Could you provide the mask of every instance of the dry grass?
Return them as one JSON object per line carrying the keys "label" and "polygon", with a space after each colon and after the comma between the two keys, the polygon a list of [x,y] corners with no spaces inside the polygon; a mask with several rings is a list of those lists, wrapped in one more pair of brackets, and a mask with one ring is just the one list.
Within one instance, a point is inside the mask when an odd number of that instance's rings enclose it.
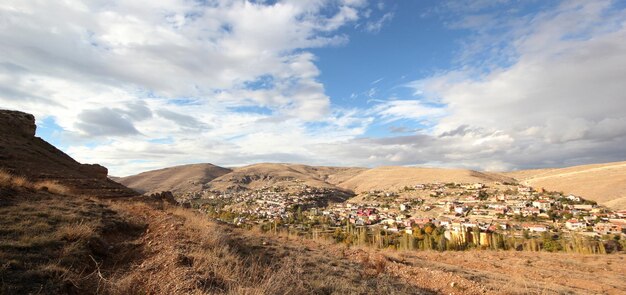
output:
{"label": "dry grass", "polygon": [[102,280],[97,274],[97,267],[103,260],[117,263],[119,246],[124,242],[116,238],[117,245],[111,249],[112,235],[116,235],[127,221],[101,201],[77,196],[72,197],[62,196],[21,189],[13,191],[0,206],[0,294],[32,294],[36,293],[53,294],[67,293],[78,294],[86,294],[95,293]]}
{"label": "dry grass", "polygon": [[68,187],[61,184],[55,181],[49,180],[38,181],[34,182],[23,176],[13,174],[3,169],[0,169],[0,187],[18,189],[23,189],[39,191],[47,191],[56,194],[61,194],[63,195],[68,194],[72,191]]}
{"label": "dry grass", "polygon": [[375,276],[366,274],[361,265],[331,257],[325,252],[310,249],[301,245],[297,239],[287,237],[288,241],[279,243],[267,240],[261,235],[238,230],[226,225],[216,224],[203,215],[188,209],[170,207],[163,210],[155,210],[144,204],[132,204],[118,205],[120,209],[144,218],[149,224],[145,234],[142,238],[144,256],[128,271],[107,277],[109,292],[117,294],[324,294],[421,294],[424,290],[399,283],[384,273]]}
{"label": "dry grass", "polygon": [[0,204],[0,294],[59,293],[92,294],[403,294],[517,294],[596,293],[618,294],[625,288],[623,277],[626,255],[591,256],[547,253],[526,253],[498,251],[437,252],[433,251],[411,252],[376,251],[320,242],[287,235],[270,235],[219,224],[192,210],[164,205],[159,206],[133,201],[105,201],[83,197],[70,198],[36,191],[16,191],[13,200]]}
{"label": "dry grass", "polygon": [[68,194],[70,193],[70,189],[68,187],[61,184],[57,182],[49,180],[46,180],[34,183],[33,187],[35,190],[42,191],[48,191],[55,194],[59,194],[63,195]]}
{"label": "dry grass", "polygon": [[86,240],[96,234],[95,227],[94,225],[87,224],[81,221],[81,222],[70,224],[66,224],[58,228],[56,232],[57,237],[63,240],[72,241]]}
{"label": "dry grass", "polygon": [[506,174],[534,187],[557,191],[561,191],[578,195],[615,209],[626,209],[626,162],[615,162],[613,163],[595,164],[553,169],[526,170],[507,173]]}

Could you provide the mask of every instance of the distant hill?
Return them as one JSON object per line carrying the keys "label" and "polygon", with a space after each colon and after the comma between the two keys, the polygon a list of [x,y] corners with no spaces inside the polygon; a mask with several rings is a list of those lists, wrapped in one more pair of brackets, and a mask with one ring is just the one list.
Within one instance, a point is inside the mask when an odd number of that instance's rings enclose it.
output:
{"label": "distant hill", "polygon": [[484,183],[514,181],[513,179],[498,174],[461,169],[425,168],[388,166],[390,167],[381,167],[365,170],[351,178],[345,180],[337,184],[340,187],[351,190],[357,193],[373,190],[379,190],[392,188],[396,189],[421,183],[432,183],[437,182],[444,183],[448,182],[471,183],[479,182]]}
{"label": "distant hill", "polygon": [[626,162],[609,163],[585,165],[562,168],[544,169],[526,170],[503,173],[506,175],[515,178],[519,181],[535,187],[542,187],[549,190],[561,191],[577,195],[614,209],[626,209]]}
{"label": "distant hill", "polygon": [[232,189],[258,189],[265,186],[278,185],[287,186],[296,183],[304,184],[313,187],[335,189],[339,189],[328,181],[337,178],[341,179],[339,175],[346,173],[352,173],[362,171],[358,168],[328,167],[319,167],[296,164],[270,163],[262,163],[236,168],[230,173],[215,179],[209,185],[212,190],[222,191]]}
{"label": "distant hill", "polygon": [[[237,168],[220,170],[221,175],[217,177],[205,177],[202,166],[186,165],[142,173],[137,175],[118,179],[122,183],[141,192],[153,192],[159,190],[171,190],[176,193],[193,192],[206,188],[215,191],[242,190],[254,190],[269,186],[297,187],[298,184],[347,192],[360,192],[379,189],[401,188],[405,186],[411,186],[419,183],[440,182],[477,182],[488,183],[498,181],[515,181],[511,178],[497,174],[480,172],[470,170],[403,167],[381,167],[372,169],[352,167],[338,167],[310,166],[298,164],[278,163],[262,163]],[[207,165],[213,169],[217,167],[210,164],[198,164]]]}
{"label": "distant hill", "polygon": [[203,184],[207,183],[214,179],[231,172],[231,169],[225,168],[210,164],[205,163],[203,164],[198,164],[184,165],[149,171],[128,177],[116,178],[119,182],[141,193],[152,193],[164,191],[170,191],[175,194],[181,194],[187,192],[196,192],[202,190]]}
{"label": "distant hill", "polygon": [[105,167],[95,164],[83,164],[79,163],[63,152],[35,135],[36,127],[34,116],[23,112],[6,110],[0,110],[0,169],[16,175],[24,176],[33,181],[40,181],[51,180],[62,184],[68,187],[76,194],[89,195],[103,197],[116,197],[137,195],[137,193],[112,180],[107,178],[108,171]]}
{"label": "distant hill", "polygon": [[399,167],[395,166],[372,168],[308,166],[299,164],[277,163],[264,163],[229,169],[207,164],[185,165],[146,172],[133,176],[120,178],[119,182],[141,192],[153,192],[169,190],[177,194],[200,191],[204,188],[216,191],[239,190],[252,190],[274,185],[287,186],[298,184],[357,193],[373,190],[396,189],[421,183],[445,182],[473,183],[514,182],[519,181],[535,187],[575,194],[615,209],[626,209],[626,162],[578,166],[565,168],[525,170],[501,173],[482,172],[464,169],[423,168],[417,167]]}

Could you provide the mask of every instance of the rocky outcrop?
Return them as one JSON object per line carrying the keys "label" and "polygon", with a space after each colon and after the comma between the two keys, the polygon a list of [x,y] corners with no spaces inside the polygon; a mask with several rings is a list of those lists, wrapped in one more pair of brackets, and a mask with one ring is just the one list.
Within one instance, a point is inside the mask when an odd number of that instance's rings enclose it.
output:
{"label": "rocky outcrop", "polygon": [[31,137],[35,136],[36,126],[35,121],[35,117],[31,114],[23,113],[23,112],[7,110],[0,110],[0,131],[3,135],[8,132],[27,137]]}
{"label": "rocky outcrop", "polygon": [[70,188],[72,193],[102,197],[136,196],[136,192],[122,185],[107,178],[108,169],[98,164],[81,164],[60,150],[35,135],[36,128],[34,115],[16,111],[0,110],[0,168],[15,174],[24,176],[34,181],[45,180],[51,180],[56,181]]}
{"label": "rocky outcrop", "polygon": [[108,169],[105,167],[98,164],[82,164],[81,166],[81,170],[88,174],[89,174],[101,179],[106,179],[108,176]]}

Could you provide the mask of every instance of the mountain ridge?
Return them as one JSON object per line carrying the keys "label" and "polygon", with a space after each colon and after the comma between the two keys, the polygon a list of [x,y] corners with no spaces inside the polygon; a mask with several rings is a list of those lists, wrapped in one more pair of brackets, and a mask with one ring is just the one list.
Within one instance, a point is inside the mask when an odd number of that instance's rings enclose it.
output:
{"label": "mountain ridge", "polygon": [[[384,166],[372,168],[352,167],[314,166],[291,163],[260,163],[239,167],[225,168],[228,172],[209,180],[190,192],[197,192],[203,188],[216,191],[241,190],[252,190],[271,185],[285,185],[295,181],[315,187],[326,188],[357,193],[375,190],[396,189],[421,183],[472,182],[492,183],[497,182],[521,182],[532,186],[579,195],[616,209],[626,208],[626,162],[617,162],[613,163],[604,163],[558,168],[535,169],[506,172],[490,172],[465,169],[392,166]],[[603,176],[591,172],[607,171],[611,167],[620,170],[602,180]],[[120,178],[121,183],[128,184],[128,179],[136,178],[140,175],[150,176],[144,172],[136,175]],[[151,171],[168,171],[173,172],[172,168],[183,169],[191,165],[183,165]],[[594,183],[600,183],[600,193],[595,192]],[[583,182],[588,189],[581,189],[577,186]],[[553,183],[552,179],[563,179],[558,183]],[[142,187],[130,185],[142,192]],[[191,164],[194,165],[208,165],[219,167],[212,164]],[[580,179],[574,176],[583,176],[587,179]],[[161,190],[172,190],[166,186]],[[571,180],[564,178],[566,174]]]}

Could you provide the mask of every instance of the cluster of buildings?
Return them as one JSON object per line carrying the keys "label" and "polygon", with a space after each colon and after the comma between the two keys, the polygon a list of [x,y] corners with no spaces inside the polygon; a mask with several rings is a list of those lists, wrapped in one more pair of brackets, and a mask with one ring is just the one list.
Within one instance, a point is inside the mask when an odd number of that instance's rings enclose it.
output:
{"label": "cluster of buildings", "polygon": [[[328,200],[339,192],[331,189],[313,187],[303,184],[298,185],[289,187],[275,186],[266,186],[256,190],[246,191],[219,192],[211,194],[207,194],[202,200],[206,203],[210,203],[214,204],[217,202],[223,204],[222,209],[227,210],[242,216],[252,216],[248,220],[252,219],[261,222],[280,218],[284,219],[289,217],[295,213],[299,207],[299,211],[326,206]],[[241,217],[237,220],[241,222]]]}
{"label": "cluster of buildings", "polygon": [[254,218],[238,218],[237,223],[248,222],[261,223],[278,219],[287,219],[296,214],[295,208],[309,220],[323,220],[327,226],[336,227],[351,224],[356,226],[379,227],[391,232],[402,232],[411,233],[417,228],[426,226],[443,227],[450,232],[461,232],[470,229],[486,232],[511,231],[516,233],[571,232],[578,232],[589,235],[622,234],[626,233],[626,211],[616,212],[573,195],[564,196],[557,192],[535,191],[532,187],[516,184],[504,184],[496,183],[490,186],[480,183],[428,183],[387,191],[373,191],[362,194],[346,202],[327,203],[338,192],[331,189],[310,187],[302,184],[297,190],[277,187],[265,187],[256,191],[224,193],[208,196],[209,199],[220,200],[228,204],[224,208],[238,214]]}
{"label": "cluster of buildings", "polygon": [[[494,232],[508,230],[520,233],[525,231],[531,233],[554,232],[578,232],[589,235],[622,234],[626,233],[626,211],[616,212],[573,195],[565,196],[555,192],[536,191],[530,187],[516,184],[496,184],[492,188],[480,183],[452,184],[421,184],[393,192],[375,191],[369,192],[362,198],[363,202],[355,203],[335,204],[320,212],[336,225],[351,223],[358,226],[379,226],[390,231],[411,233],[417,227],[423,227],[430,224],[436,227],[443,227],[450,231],[459,232],[475,227],[482,232]],[[426,193],[413,193],[420,190]],[[415,195],[426,196],[422,198]]]}

